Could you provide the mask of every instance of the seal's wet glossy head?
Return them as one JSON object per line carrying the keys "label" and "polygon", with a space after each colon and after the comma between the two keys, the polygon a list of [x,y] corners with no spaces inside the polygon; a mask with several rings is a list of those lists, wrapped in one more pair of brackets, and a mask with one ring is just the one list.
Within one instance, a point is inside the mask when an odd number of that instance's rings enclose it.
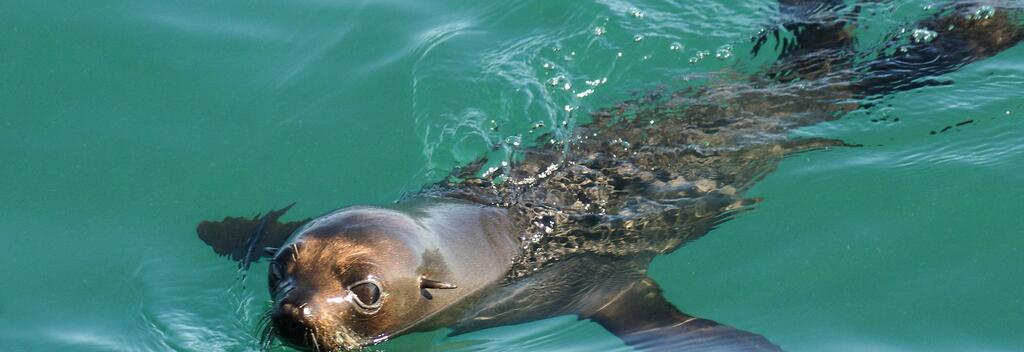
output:
{"label": "seal's wet glossy head", "polygon": [[428,318],[435,311],[424,288],[453,288],[453,285],[436,282],[429,277],[443,274],[444,264],[425,254],[430,252],[430,235],[412,217],[393,210],[361,207],[341,210],[315,220],[295,234],[292,239],[275,252],[269,271],[269,288],[274,301],[270,317],[274,335],[285,343],[295,347],[317,351],[331,351],[353,349],[381,342]]}

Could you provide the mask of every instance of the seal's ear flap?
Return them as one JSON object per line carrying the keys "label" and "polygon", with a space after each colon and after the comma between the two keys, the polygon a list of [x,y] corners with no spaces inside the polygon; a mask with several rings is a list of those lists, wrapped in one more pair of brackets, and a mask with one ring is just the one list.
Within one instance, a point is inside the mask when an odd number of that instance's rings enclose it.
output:
{"label": "seal's ear flap", "polygon": [[432,280],[425,277],[421,277],[420,282],[420,289],[454,289],[458,287],[454,284],[438,281]]}
{"label": "seal's ear flap", "polygon": [[781,351],[781,349],[760,335],[732,328],[710,320],[693,317],[677,310],[672,304],[665,300],[656,284],[650,278],[628,284],[622,291],[611,292],[609,298],[600,300],[597,310],[580,315],[598,323],[633,347],[644,351]]}
{"label": "seal's ear flap", "polygon": [[294,203],[284,208],[272,211],[262,216],[258,214],[252,218],[236,217],[226,217],[220,221],[203,221],[199,223],[196,230],[201,240],[212,247],[217,254],[228,257],[239,262],[240,267],[247,269],[252,262],[256,261],[262,256],[273,256],[265,248],[273,248],[275,253],[277,248],[282,246],[292,233],[310,219],[284,223],[278,222],[278,218],[290,209]]}

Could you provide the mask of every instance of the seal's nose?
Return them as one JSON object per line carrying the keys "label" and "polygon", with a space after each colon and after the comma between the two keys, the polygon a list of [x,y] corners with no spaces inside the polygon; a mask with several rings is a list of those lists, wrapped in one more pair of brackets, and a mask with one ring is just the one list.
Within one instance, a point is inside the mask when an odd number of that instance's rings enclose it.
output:
{"label": "seal's nose", "polygon": [[290,297],[285,297],[272,313],[271,318],[279,339],[291,345],[300,347],[304,347],[309,344],[310,332],[313,325],[313,313],[311,309],[308,305]]}

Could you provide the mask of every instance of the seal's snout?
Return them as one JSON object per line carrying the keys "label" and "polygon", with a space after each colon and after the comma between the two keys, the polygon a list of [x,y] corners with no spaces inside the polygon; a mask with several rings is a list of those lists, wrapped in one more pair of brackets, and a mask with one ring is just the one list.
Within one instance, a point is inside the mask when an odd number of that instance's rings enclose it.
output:
{"label": "seal's snout", "polygon": [[332,351],[337,350],[336,341],[331,337],[336,328],[330,314],[325,314],[322,304],[317,298],[317,291],[299,289],[288,291],[272,311],[270,316],[277,338],[290,346],[305,350],[320,351]]}
{"label": "seal's snout", "polygon": [[304,307],[302,303],[297,303],[293,300],[285,300],[272,312],[271,317],[273,323],[278,337],[288,344],[301,347],[306,346],[309,341],[310,333],[314,323],[312,313],[308,307]]}

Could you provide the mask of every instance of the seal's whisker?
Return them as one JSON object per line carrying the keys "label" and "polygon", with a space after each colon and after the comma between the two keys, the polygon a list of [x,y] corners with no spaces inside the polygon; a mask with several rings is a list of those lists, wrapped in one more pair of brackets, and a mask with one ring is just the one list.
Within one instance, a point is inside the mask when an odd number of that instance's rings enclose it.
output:
{"label": "seal's whisker", "polygon": [[316,327],[314,326],[313,325],[312,330],[308,330],[308,333],[311,341],[314,348],[314,352],[320,352],[321,350],[319,345],[316,339]]}
{"label": "seal's whisker", "polygon": [[260,348],[264,351],[269,351],[276,335],[276,330],[272,323],[271,316],[271,312],[269,310],[262,314],[257,324]]}

